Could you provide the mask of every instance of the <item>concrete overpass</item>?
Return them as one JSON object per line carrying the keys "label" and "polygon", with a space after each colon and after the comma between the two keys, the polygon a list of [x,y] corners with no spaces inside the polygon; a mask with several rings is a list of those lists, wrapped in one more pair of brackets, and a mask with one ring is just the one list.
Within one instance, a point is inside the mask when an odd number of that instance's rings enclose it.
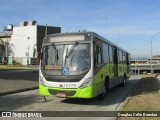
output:
{"label": "concrete overpass", "polygon": [[[138,74],[140,74],[146,71],[147,73],[151,73],[151,64],[131,64],[131,71],[136,72]],[[153,73],[160,73],[160,64],[152,64],[152,69]]]}

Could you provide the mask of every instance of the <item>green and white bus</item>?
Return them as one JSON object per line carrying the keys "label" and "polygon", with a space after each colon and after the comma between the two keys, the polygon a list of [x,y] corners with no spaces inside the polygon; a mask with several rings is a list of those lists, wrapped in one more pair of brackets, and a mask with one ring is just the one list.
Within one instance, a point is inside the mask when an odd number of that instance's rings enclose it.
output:
{"label": "green and white bus", "polygon": [[71,98],[92,98],[97,96],[102,99],[104,98],[109,89],[120,84],[123,86],[125,86],[127,78],[129,78],[130,74],[130,54],[126,51],[114,44],[108,40],[93,32],[77,32],[75,33],[66,33],[54,34],[45,36],[42,46],[42,51],[41,56],[39,76],[39,86],[40,94],[44,96],[53,96]]}

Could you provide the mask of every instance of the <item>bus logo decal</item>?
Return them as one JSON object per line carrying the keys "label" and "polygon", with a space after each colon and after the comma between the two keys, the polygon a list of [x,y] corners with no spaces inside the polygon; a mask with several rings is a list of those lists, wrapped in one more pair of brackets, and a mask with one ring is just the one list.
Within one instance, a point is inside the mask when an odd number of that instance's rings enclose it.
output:
{"label": "bus logo decal", "polygon": [[58,85],[61,87],[63,87],[63,84]]}

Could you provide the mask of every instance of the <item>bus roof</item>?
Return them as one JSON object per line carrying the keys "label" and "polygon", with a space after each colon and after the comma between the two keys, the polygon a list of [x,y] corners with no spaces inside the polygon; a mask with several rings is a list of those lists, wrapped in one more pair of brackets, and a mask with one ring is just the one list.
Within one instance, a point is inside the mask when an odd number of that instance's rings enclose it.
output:
{"label": "bus roof", "polygon": [[105,38],[94,32],[92,32],[94,37],[98,38],[103,41],[106,42],[111,45],[118,48],[118,49],[124,51],[122,52],[127,52],[129,55],[130,53],[125,50],[119,46]]}
{"label": "bus roof", "polygon": [[51,34],[44,37],[50,37],[64,35],[64,36],[67,35],[78,35],[82,34],[80,35],[85,34],[91,34],[92,36],[97,38],[103,41],[104,42],[105,42],[113,46],[118,48],[118,49],[128,53],[129,55],[129,52],[128,52],[122,48],[112,42],[105,38],[94,32],[86,32],[82,31],[84,32],[75,32],[65,33],[61,33]]}

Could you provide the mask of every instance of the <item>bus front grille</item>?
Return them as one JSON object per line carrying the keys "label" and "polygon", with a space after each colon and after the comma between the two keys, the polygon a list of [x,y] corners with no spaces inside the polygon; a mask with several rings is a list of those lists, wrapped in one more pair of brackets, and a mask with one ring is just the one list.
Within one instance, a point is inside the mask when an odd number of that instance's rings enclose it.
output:
{"label": "bus front grille", "polygon": [[56,82],[78,82],[82,79],[56,79],[50,78],[46,78],[47,81]]}
{"label": "bus front grille", "polygon": [[51,95],[55,95],[60,92],[65,92],[66,94],[66,96],[74,96],[76,92],[77,91],[68,91],[66,90],[62,91],[58,90],[48,89],[48,91]]}

